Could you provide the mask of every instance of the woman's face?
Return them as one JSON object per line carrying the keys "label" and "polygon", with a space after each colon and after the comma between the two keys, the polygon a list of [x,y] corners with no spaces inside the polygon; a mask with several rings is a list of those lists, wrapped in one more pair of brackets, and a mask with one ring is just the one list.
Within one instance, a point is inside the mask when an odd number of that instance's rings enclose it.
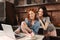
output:
{"label": "woman's face", "polygon": [[39,9],[38,13],[39,17],[42,17],[43,15],[43,9]]}
{"label": "woman's face", "polygon": [[35,17],[35,13],[33,11],[29,11],[29,17],[30,19],[34,19]]}

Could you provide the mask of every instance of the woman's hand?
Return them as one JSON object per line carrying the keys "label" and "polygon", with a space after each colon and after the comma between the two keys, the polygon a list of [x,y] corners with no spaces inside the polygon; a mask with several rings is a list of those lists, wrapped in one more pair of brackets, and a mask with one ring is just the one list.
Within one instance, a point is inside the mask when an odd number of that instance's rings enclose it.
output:
{"label": "woman's hand", "polygon": [[31,34],[31,37],[34,37],[35,35],[33,31]]}
{"label": "woman's hand", "polygon": [[35,36],[34,32],[32,32],[25,35],[31,38]]}

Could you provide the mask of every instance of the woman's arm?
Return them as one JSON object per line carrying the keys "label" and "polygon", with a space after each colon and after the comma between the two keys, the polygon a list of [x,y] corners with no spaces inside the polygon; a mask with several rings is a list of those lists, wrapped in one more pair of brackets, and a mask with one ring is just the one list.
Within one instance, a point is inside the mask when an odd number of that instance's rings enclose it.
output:
{"label": "woman's arm", "polygon": [[34,32],[29,28],[28,27],[26,23],[24,22],[21,23],[21,28],[24,33],[26,33],[26,37],[27,36],[31,37],[34,36]]}
{"label": "woman's arm", "polygon": [[46,28],[41,19],[39,19],[39,21],[41,24],[43,29],[46,30]]}
{"label": "woman's arm", "polygon": [[48,25],[51,24],[50,18],[48,17],[46,17],[46,19],[45,26],[47,30]]}
{"label": "woman's arm", "polygon": [[46,21],[44,27],[45,25],[45,30],[46,30],[49,24],[50,23]]}
{"label": "woman's arm", "polygon": [[19,34],[20,32],[20,27],[16,29],[15,32],[15,33]]}
{"label": "woman's arm", "polygon": [[41,24],[44,30],[46,30],[49,24],[51,24],[50,19],[51,18],[47,17],[44,19],[46,20],[45,25],[43,23],[41,19],[39,19],[39,21]]}
{"label": "woman's arm", "polygon": [[23,32],[28,34],[28,33],[33,31],[29,28],[28,27],[26,23],[24,22],[21,23],[21,28]]}

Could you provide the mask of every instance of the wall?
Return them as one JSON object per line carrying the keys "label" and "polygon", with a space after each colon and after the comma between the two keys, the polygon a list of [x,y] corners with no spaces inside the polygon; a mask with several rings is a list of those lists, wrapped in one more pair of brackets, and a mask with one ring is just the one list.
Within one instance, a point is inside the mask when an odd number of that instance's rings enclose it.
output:
{"label": "wall", "polygon": [[14,0],[5,0],[7,1],[14,4]]}
{"label": "wall", "polygon": [[[60,15],[59,17],[60,13],[60,3],[56,3],[52,4],[42,4],[45,5],[48,11],[48,15],[49,14],[51,18],[51,22],[56,26],[60,26]],[[41,5],[28,5],[30,6],[27,5],[25,6],[18,6],[16,7],[17,13],[18,14],[20,15],[19,19],[20,17],[20,21],[25,20],[23,19],[27,17],[27,13],[26,12],[29,8],[33,8],[37,11],[39,6]]]}
{"label": "wall", "polygon": [[17,24],[16,19],[16,13],[15,9],[14,4],[10,3],[11,2],[6,1],[6,23],[12,25],[16,25]]}

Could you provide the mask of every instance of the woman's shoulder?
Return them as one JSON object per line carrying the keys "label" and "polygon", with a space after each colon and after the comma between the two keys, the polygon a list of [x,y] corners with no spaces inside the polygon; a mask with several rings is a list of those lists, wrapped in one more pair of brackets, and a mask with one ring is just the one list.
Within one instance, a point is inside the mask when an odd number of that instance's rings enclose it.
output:
{"label": "woman's shoulder", "polygon": [[39,22],[39,20],[35,20],[35,22]]}
{"label": "woman's shoulder", "polygon": [[35,20],[35,24],[39,24],[41,23],[37,20]]}
{"label": "woman's shoulder", "polygon": [[43,17],[46,19],[50,19],[50,17]]}
{"label": "woman's shoulder", "polygon": [[50,18],[51,17],[45,17],[44,19],[50,23],[51,23]]}
{"label": "woman's shoulder", "polygon": [[25,18],[25,20],[24,20],[27,24],[28,22],[28,18]]}

